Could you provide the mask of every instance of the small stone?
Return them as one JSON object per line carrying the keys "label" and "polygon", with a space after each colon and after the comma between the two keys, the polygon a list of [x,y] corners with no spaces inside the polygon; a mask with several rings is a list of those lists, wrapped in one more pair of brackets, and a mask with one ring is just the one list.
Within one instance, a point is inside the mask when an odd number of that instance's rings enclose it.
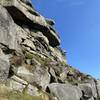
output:
{"label": "small stone", "polygon": [[23,66],[21,66],[20,68],[19,66],[17,73],[16,74],[23,79],[30,83],[32,83],[34,81],[33,78],[33,74],[27,69]]}
{"label": "small stone", "polygon": [[24,80],[14,75],[14,76],[11,77],[11,79],[15,80],[15,81],[24,85],[25,85],[29,84]]}
{"label": "small stone", "polygon": [[10,80],[9,85],[9,86],[12,90],[16,90],[22,92],[26,86],[27,85],[24,85],[20,83],[13,80]]}

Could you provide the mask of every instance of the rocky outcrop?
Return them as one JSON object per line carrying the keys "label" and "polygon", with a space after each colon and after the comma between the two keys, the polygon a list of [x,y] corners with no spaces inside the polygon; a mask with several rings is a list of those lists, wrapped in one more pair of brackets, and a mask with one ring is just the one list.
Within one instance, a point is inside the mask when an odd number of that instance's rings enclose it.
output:
{"label": "rocky outcrop", "polygon": [[[0,4],[4,6],[5,8],[6,6],[6,8],[11,15],[15,22],[21,25],[26,24],[24,25],[29,25],[27,26],[31,28],[34,29],[32,28],[42,31],[43,34],[48,38],[50,45],[54,47],[55,46],[59,45],[60,44],[60,40],[58,35],[57,35],[55,31],[50,24],[54,22],[47,20],[46,21],[44,17],[40,15],[33,9],[29,5],[25,5],[27,4],[26,1],[24,0],[10,0],[8,1],[4,0],[0,0]],[[31,4],[30,1],[28,4]]]}
{"label": "rocky outcrop", "polygon": [[36,11],[32,5],[31,0],[0,0],[0,84],[0,100],[18,100],[16,99],[23,100],[99,100],[100,98],[100,81],[95,79],[92,77],[88,75],[84,74],[70,66],[68,64],[66,60],[65,53],[60,47],[60,39],[57,33],[53,27],[55,23],[53,20],[45,18]]}

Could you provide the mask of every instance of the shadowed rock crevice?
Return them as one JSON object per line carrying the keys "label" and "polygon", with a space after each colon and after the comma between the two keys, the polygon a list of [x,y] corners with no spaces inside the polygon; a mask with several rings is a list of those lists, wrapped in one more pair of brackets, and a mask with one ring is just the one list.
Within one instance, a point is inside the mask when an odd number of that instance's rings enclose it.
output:
{"label": "shadowed rock crevice", "polygon": [[56,83],[58,81],[54,78],[56,77],[53,77],[50,73],[51,78],[50,76],[50,83]]}
{"label": "shadowed rock crevice", "polygon": [[9,71],[8,78],[11,78],[14,74],[13,68],[14,67],[10,66]]}
{"label": "shadowed rock crevice", "polygon": [[4,54],[10,54],[14,53],[15,50],[11,49],[6,45],[2,43],[0,43],[0,47],[2,50]]}
{"label": "shadowed rock crevice", "polygon": [[[15,23],[21,26],[23,25],[27,25],[31,28],[29,29],[35,29],[40,31],[48,38],[50,45],[54,47],[59,45],[59,41],[56,39],[55,35],[57,35],[58,37],[59,39],[59,37],[54,30],[54,29],[50,27],[50,30],[48,25],[48,27],[41,25],[38,23],[34,22],[34,19],[33,21],[27,18],[24,13],[23,13],[17,8],[13,6],[8,7],[10,6],[6,7],[6,8],[14,20]],[[29,12],[34,15],[36,15],[33,17],[38,16],[38,14],[30,10]],[[52,31],[52,36],[51,34]]]}
{"label": "shadowed rock crevice", "polygon": [[27,5],[30,5],[28,6],[32,7],[32,1],[30,0],[20,0]]}

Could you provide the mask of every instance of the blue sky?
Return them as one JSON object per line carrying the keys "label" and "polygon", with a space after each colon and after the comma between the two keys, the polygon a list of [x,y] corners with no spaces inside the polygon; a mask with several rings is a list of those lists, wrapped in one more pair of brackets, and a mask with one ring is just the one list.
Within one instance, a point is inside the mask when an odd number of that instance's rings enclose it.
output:
{"label": "blue sky", "polygon": [[100,39],[100,0],[33,0],[33,4],[34,6],[40,13],[41,14],[46,17],[55,20],[56,24],[55,25],[56,30],[58,31],[61,38],[61,47],[67,51],[67,55],[68,63],[81,71],[85,73],[86,73],[90,74],[96,78],[100,78]]}

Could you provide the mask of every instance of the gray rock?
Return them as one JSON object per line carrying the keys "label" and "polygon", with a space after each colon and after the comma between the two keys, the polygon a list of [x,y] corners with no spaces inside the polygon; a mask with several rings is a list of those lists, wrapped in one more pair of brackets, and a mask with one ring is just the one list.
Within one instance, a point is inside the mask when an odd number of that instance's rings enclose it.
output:
{"label": "gray rock", "polygon": [[31,65],[32,61],[33,60],[27,59],[26,58],[26,63],[30,65]]}
{"label": "gray rock", "polygon": [[[15,72],[18,76],[25,80],[29,83],[34,84],[38,87],[40,88],[40,87],[44,89],[42,90],[45,90],[50,81],[50,76],[47,70],[44,68],[38,66],[34,68],[35,69],[30,71],[23,66],[21,67],[19,67],[17,71],[18,72]],[[33,67],[34,67],[34,66],[33,65]]]}
{"label": "gray rock", "polygon": [[9,83],[9,87],[11,90],[15,90],[18,91],[23,92],[23,91],[26,86],[27,85],[24,85],[16,81],[12,80],[10,80]]}
{"label": "gray rock", "polygon": [[59,100],[80,100],[81,96],[82,98],[82,93],[80,89],[78,87],[67,84],[64,84],[54,83],[49,85],[48,84],[48,88],[49,88],[51,93],[55,95]]}
{"label": "gray rock", "polygon": [[27,47],[31,48],[32,50],[36,50],[36,48],[32,41],[28,39],[27,39],[22,43],[20,43]]}
{"label": "gray rock", "polygon": [[61,65],[63,64],[58,60],[59,61],[54,61],[50,62],[50,65],[54,70],[57,76],[59,76],[65,71],[66,67],[65,65]]}
{"label": "gray rock", "polygon": [[51,26],[55,24],[55,22],[51,19],[47,19],[46,17],[46,22]]}
{"label": "gray rock", "polygon": [[86,84],[80,84],[79,86],[83,94],[83,98],[86,99],[90,99],[93,95],[92,90],[90,86]]}
{"label": "gray rock", "polygon": [[96,82],[97,88],[98,96],[100,99],[100,80],[97,80]]}
{"label": "gray rock", "polygon": [[18,76],[25,80],[29,83],[32,83],[33,81],[33,74],[23,66],[22,66],[18,68],[17,72],[15,72],[17,75]]}
{"label": "gray rock", "polygon": [[41,66],[41,64],[34,58],[32,58],[31,63],[33,66]]}
{"label": "gray rock", "polygon": [[28,33],[30,33],[30,29],[29,26],[25,25],[22,25],[22,28]]}
{"label": "gray rock", "polygon": [[[45,44],[49,45],[49,41],[48,41],[47,37],[44,36],[42,32],[33,30],[31,30],[31,33],[32,37],[37,38],[35,39],[40,38],[44,41],[42,42],[45,42]],[[34,41],[33,40],[33,42],[34,42]]]}
{"label": "gray rock", "polygon": [[0,6],[0,43],[4,44],[5,45],[9,48],[12,49],[16,49],[17,50],[18,49],[17,38],[16,32],[15,29],[16,31],[15,27],[16,28],[12,18],[11,17],[7,11],[4,7]]}
{"label": "gray rock", "polygon": [[7,79],[9,75],[9,71],[10,65],[9,61],[8,56],[7,56],[4,54],[3,53],[1,50],[0,55],[0,82],[5,82]]}
{"label": "gray rock", "polygon": [[50,81],[50,73],[49,75],[48,70],[48,69],[44,67],[46,66],[37,66],[32,73],[33,73],[34,77],[33,75],[33,81],[37,83],[38,85],[42,87],[43,90],[45,90]]}
{"label": "gray rock", "polygon": [[97,98],[97,92],[96,83],[94,79],[93,78],[88,80],[87,81],[87,82],[82,85],[84,85],[90,87],[92,91],[92,96],[95,98]]}
{"label": "gray rock", "polygon": [[67,70],[63,71],[60,75],[60,79],[64,82],[66,81],[67,77]]}
{"label": "gray rock", "polygon": [[96,100],[92,97],[91,99],[87,99],[90,100]]}
{"label": "gray rock", "polygon": [[30,6],[32,6],[32,0],[21,0],[21,1]]}
{"label": "gray rock", "polygon": [[26,40],[28,37],[28,32],[21,27],[16,24],[16,31],[18,43],[20,44],[24,41],[22,40]]}
{"label": "gray rock", "polygon": [[[17,21],[21,20],[19,21],[24,21],[29,22],[29,21],[40,24],[41,25],[47,26],[45,25],[47,25],[45,20],[44,17],[43,17],[37,13],[34,9],[33,9],[28,6],[27,8],[27,5],[22,3],[21,1],[17,0],[0,0],[0,4],[6,7],[6,8],[11,15],[12,15],[13,19],[17,19]],[[21,0],[24,2],[29,2],[29,0]],[[26,26],[28,24],[27,22]]]}
{"label": "gray rock", "polygon": [[25,85],[29,84],[24,80],[14,75],[10,78],[13,80],[24,85]]}
{"label": "gray rock", "polygon": [[54,48],[50,47],[51,52],[52,50],[52,54],[54,57],[58,57],[56,58],[61,62],[65,63],[66,65],[67,62],[65,57],[62,53],[58,48]]}
{"label": "gray rock", "polygon": [[53,69],[52,67],[51,69],[50,67],[49,72],[51,76],[51,83],[56,82],[58,82],[57,77],[54,70]]}
{"label": "gray rock", "polygon": [[86,84],[90,84],[91,90],[92,88],[93,97],[97,98],[97,94],[96,83],[95,83],[94,79],[92,79]]}
{"label": "gray rock", "polygon": [[34,86],[29,84],[27,87],[27,93],[33,96],[38,96],[39,94],[39,93],[38,89]]}

